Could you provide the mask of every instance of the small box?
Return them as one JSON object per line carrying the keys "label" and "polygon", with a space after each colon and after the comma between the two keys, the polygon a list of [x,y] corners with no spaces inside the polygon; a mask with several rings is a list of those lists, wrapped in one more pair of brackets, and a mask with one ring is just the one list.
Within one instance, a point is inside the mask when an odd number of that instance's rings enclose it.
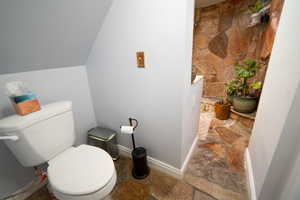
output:
{"label": "small box", "polygon": [[39,111],[41,108],[40,104],[35,94],[31,93],[30,93],[19,96],[11,97],[10,98],[12,103],[14,107],[17,114],[22,115],[26,115],[33,112]]}

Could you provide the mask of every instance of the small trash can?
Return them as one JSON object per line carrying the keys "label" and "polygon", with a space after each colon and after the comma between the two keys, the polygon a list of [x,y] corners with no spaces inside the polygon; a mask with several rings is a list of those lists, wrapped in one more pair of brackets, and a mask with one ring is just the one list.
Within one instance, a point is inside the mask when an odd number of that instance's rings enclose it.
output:
{"label": "small trash can", "polygon": [[118,134],[114,131],[113,130],[101,127],[97,127],[90,129],[88,132],[88,144],[94,146],[98,147],[104,150],[110,154],[113,160],[117,160],[119,157],[119,153],[117,144],[117,140],[116,135]]}

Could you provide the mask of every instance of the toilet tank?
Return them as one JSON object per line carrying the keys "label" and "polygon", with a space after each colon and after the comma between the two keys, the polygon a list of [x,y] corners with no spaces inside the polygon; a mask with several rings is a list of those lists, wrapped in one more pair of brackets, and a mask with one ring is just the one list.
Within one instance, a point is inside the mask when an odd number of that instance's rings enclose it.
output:
{"label": "toilet tank", "polygon": [[8,136],[15,135],[19,137],[18,141],[5,140],[6,144],[21,164],[26,167],[36,166],[46,162],[73,145],[75,140],[74,123],[72,109],[72,103],[68,101],[62,101],[42,106],[41,110],[24,116],[16,115],[9,116],[0,120],[0,136]]}

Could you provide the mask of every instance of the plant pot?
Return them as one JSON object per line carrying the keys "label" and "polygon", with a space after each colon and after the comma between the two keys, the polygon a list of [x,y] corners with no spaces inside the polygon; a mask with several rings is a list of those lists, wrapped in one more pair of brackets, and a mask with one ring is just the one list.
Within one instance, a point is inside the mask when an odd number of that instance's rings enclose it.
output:
{"label": "plant pot", "polygon": [[233,99],[233,106],[235,111],[242,113],[251,113],[255,111],[257,107],[257,103],[258,99],[257,97],[241,97],[235,96]]}
{"label": "plant pot", "polygon": [[229,119],[230,115],[230,109],[231,105],[229,104],[222,104],[216,103],[215,106],[215,110],[216,118],[221,119],[219,120],[224,120]]}
{"label": "plant pot", "polygon": [[235,96],[231,95],[227,95],[227,99],[230,104],[233,104],[233,97]]}

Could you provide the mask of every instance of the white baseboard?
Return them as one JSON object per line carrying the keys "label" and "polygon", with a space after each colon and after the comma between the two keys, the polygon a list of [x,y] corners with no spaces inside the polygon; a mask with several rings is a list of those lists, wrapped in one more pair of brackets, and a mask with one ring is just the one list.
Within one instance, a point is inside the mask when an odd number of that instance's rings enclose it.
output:
{"label": "white baseboard", "polygon": [[[168,174],[179,179],[183,178],[184,173],[187,167],[188,162],[197,143],[198,137],[199,136],[196,136],[190,149],[182,166],[181,169],[179,169],[161,161],[150,156],[147,156],[147,158],[149,166],[150,166]],[[126,157],[131,157],[131,152],[132,150],[124,146],[120,145],[118,145],[119,150],[121,155],[122,155]]]}
{"label": "white baseboard", "polygon": [[187,168],[188,162],[190,159],[192,155],[193,151],[195,148],[197,144],[198,138],[199,138],[198,133],[194,140],[190,149],[189,150],[189,151],[185,159],[185,160],[182,165],[181,169],[181,173],[184,174]]}
{"label": "white baseboard", "polygon": [[[154,158],[150,156],[147,156],[147,158],[149,166],[155,168],[168,174],[174,177],[181,179],[183,176],[183,175],[180,169],[174,167],[161,161]],[[124,146],[120,145],[118,145],[119,150],[121,155],[125,156],[126,157],[131,157],[131,152],[132,150]]]}
{"label": "white baseboard", "polygon": [[248,184],[250,198],[251,200],[255,200],[257,199],[256,197],[255,184],[254,180],[253,171],[251,160],[248,148],[247,148],[245,152],[245,159],[246,173]]}

